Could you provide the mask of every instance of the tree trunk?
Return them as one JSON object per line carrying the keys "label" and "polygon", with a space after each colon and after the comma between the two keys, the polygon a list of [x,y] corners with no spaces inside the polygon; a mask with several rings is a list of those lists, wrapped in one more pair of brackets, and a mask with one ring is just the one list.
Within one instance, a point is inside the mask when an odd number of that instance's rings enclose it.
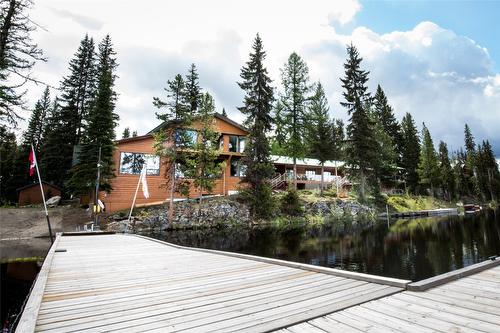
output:
{"label": "tree trunk", "polygon": [[173,226],[174,210],[174,202],[175,182],[175,164],[174,162],[171,168],[171,180],[170,193],[169,208],[168,217],[169,221]]}
{"label": "tree trunk", "polygon": [[335,159],[335,173],[336,189],[336,197],[339,198],[339,184],[337,168],[337,162]]}
{"label": "tree trunk", "polygon": [[293,167],[294,185],[294,189],[297,190],[297,170],[296,159],[294,156],[293,161]]}
{"label": "tree trunk", "polygon": [[5,57],[6,57],[7,42],[9,33],[12,23],[12,18],[14,14],[16,2],[12,0],[9,3],[9,8],[4,18],[3,26],[1,27],[0,36],[0,69],[5,69],[7,65]]}
{"label": "tree trunk", "polygon": [[321,179],[320,196],[323,196],[324,180],[324,164],[322,161],[321,166]]}
{"label": "tree trunk", "polygon": [[360,170],[360,201],[363,203],[365,203],[365,179],[364,170]]}

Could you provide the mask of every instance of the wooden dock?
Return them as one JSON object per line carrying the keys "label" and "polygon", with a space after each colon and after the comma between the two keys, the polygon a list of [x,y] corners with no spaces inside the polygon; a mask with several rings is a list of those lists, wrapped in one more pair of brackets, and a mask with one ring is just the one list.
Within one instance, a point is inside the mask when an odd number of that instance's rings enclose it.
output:
{"label": "wooden dock", "polygon": [[[422,292],[405,291],[410,281],[382,277],[247,255],[181,247],[140,236],[114,234],[71,235],[59,234],[47,257],[36,281],[16,332],[111,332],[115,331],[138,332],[148,331],[167,332],[264,332],[278,330],[289,332],[333,332],[340,328],[352,331],[389,331],[388,323],[396,322],[393,331],[401,331],[398,327],[419,329],[410,332],[430,330],[429,325],[436,324],[438,328],[461,326],[471,331],[475,329],[500,332],[500,270],[491,264],[480,273]],[[426,316],[431,318],[424,326],[417,323],[418,319],[425,321]],[[471,287],[465,293],[455,288]],[[426,290],[425,283],[414,288]],[[390,320],[388,310],[392,311],[395,318]],[[433,280],[432,287],[440,283]],[[472,315],[463,317],[469,311]],[[485,316],[480,320],[479,313]]]}

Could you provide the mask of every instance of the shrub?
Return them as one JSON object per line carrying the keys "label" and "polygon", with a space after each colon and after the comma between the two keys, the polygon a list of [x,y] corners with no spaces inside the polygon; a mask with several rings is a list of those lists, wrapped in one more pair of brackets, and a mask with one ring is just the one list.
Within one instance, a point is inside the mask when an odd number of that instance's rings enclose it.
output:
{"label": "shrub", "polygon": [[291,216],[296,216],[300,215],[303,211],[302,207],[300,203],[299,196],[296,190],[288,190],[281,199],[280,206],[281,212],[284,214]]}

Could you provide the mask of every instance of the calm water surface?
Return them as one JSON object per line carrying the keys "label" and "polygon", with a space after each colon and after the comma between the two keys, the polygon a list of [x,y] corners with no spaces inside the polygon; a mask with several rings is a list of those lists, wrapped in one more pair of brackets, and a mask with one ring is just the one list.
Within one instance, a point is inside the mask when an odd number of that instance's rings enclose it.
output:
{"label": "calm water surface", "polygon": [[391,221],[389,228],[385,222],[360,230],[342,226],[287,230],[285,231],[272,228],[250,230],[234,229],[174,231],[159,235],[152,236],[172,243],[189,246],[244,253],[354,271],[417,281],[482,261],[493,255],[500,255],[500,211],[486,210],[479,214],[460,216],[453,216]]}

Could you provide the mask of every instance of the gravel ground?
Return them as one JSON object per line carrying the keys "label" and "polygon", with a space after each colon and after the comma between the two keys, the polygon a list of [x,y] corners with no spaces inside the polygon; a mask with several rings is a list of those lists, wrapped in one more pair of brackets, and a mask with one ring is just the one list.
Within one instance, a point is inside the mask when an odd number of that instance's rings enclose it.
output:
{"label": "gravel ground", "polygon": [[[0,208],[0,257],[1,261],[23,257],[45,256],[50,245],[48,228],[43,207],[31,207],[29,208]],[[54,236],[57,232],[70,231],[75,231],[78,226],[90,221],[90,218],[85,210],[68,206],[61,206],[63,207],[50,208],[49,213],[53,234]]]}

